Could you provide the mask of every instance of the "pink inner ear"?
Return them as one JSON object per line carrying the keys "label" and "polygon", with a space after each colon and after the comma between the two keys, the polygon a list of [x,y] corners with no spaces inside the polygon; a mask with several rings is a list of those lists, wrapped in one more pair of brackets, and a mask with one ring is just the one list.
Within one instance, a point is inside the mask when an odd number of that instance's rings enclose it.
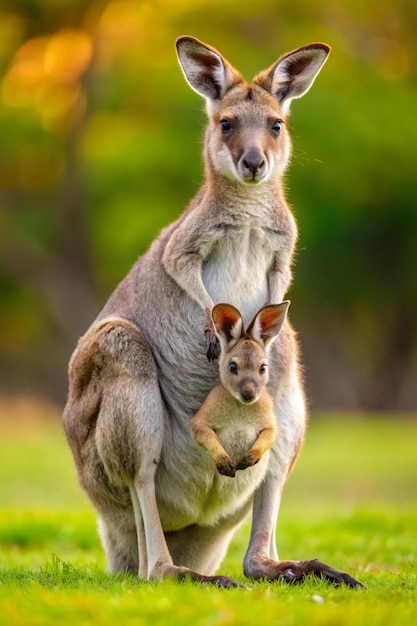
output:
{"label": "pink inner ear", "polygon": [[224,304],[219,304],[214,307],[213,312],[212,311],[213,320],[219,332],[225,335],[228,342],[233,338],[232,331],[233,328],[240,318],[240,314],[232,305]]}
{"label": "pink inner ear", "polygon": [[239,318],[231,312],[225,311],[227,312],[223,312],[221,324],[224,334],[230,338],[232,335],[231,336],[231,331],[234,325],[235,325]]}
{"label": "pink inner ear", "polygon": [[219,68],[219,61],[213,55],[209,54],[205,54],[201,52],[198,52],[194,54],[195,61],[202,66],[202,71],[208,75],[212,75],[212,68]]}
{"label": "pink inner ear", "polygon": [[288,65],[287,71],[291,76],[295,76],[299,74],[309,65],[311,60],[310,57],[301,57],[294,60],[290,63]]}
{"label": "pink inner ear", "polygon": [[280,316],[277,311],[271,310],[267,310],[262,312],[261,316],[259,317],[259,321],[261,328],[261,334],[266,334],[270,332],[275,332],[278,320]]}

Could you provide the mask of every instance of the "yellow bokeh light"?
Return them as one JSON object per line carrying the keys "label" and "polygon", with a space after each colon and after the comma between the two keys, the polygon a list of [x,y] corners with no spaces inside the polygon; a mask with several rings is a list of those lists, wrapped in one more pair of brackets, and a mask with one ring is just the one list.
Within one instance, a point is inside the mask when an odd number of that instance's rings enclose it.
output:
{"label": "yellow bokeh light", "polygon": [[41,117],[44,128],[48,130],[64,131],[72,127],[78,120],[80,116],[85,110],[85,99],[78,83],[70,84],[63,84],[59,85],[50,83],[44,83],[38,90],[36,96],[36,107]]}
{"label": "yellow bokeh light", "polygon": [[82,91],[80,79],[91,63],[93,56],[93,44],[91,38],[81,30],[65,29],[52,36],[32,39],[19,48],[13,58],[9,69],[2,82],[1,93],[4,105],[11,107],[33,107],[39,115],[45,129],[61,132],[70,129],[80,120],[86,109],[85,97]]}
{"label": "yellow bokeh light", "polygon": [[87,69],[92,59],[93,53],[93,44],[91,38],[83,31],[71,29],[67,29],[59,32],[49,39],[44,56],[44,68],[45,74],[58,82],[72,82],[78,79]]}
{"label": "yellow bokeh light", "polygon": [[47,37],[40,37],[38,38],[34,38],[28,41],[19,48],[14,57],[12,65],[13,70],[21,76],[21,80],[30,83],[36,83],[44,77],[44,55],[49,41]]}
{"label": "yellow bokeh light", "polygon": [[14,56],[9,70],[5,76],[2,83],[2,95],[3,101],[6,106],[14,107],[27,106],[32,103],[34,90],[39,83],[44,79],[44,55],[48,42],[48,38],[33,38],[20,47]]}

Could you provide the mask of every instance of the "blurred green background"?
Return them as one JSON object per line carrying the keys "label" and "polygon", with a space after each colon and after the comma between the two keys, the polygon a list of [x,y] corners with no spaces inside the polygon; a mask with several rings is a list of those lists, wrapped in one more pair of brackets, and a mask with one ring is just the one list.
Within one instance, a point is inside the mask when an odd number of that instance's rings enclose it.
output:
{"label": "blurred green background", "polygon": [[0,2],[0,374],[1,394],[40,394],[60,403],[65,402],[67,362],[78,338],[96,315],[114,287],[163,226],[177,217],[196,191],[202,179],[201,149],[205,116],[200,99],[187,87],[176,61],[174,42],[179,34],[191,34],[218,48],[248,79],[289,50],[312,41],[323,41],[333,46],[331,57],[309,94],[293,104],[290,123],[295,151],[287,178],[288,196],[301,230],[291,291],[291,317],[301,341],[307,391],[312,407],[410,411],[417,408],[417,96],[417,3],[413,0],[256,0],[112,0],[105,2],[85,0],[12,0]]}

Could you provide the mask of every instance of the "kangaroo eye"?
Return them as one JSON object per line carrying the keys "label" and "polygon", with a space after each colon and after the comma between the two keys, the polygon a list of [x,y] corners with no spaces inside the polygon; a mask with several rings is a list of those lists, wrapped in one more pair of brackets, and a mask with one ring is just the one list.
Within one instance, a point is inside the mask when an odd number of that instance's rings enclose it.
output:
{"label": "kangaroo eye", "polygon": [[281,122],[280,120],[275,120],[271,126],[271,129],[275,135],[278,135],[280,133],[281,127]]}
{"label": "kangaroo eye", "polygon": [[263,364],[260,366],[259,373],[262,375],[266,373],[267,371],[267,365],[265,364]]}
{"label": "kangaroo eye", "polygon": [[229,365],[229,372],[236,375],[238,372],[238,367],[236,363],[232,361]]}
{"label": "kangaroo eye", "polygon": [[220,122],[221,129],[223,134],[227,134],[232,131],[232,127],[231,123],[227,120],[226,119],[222,119]]}

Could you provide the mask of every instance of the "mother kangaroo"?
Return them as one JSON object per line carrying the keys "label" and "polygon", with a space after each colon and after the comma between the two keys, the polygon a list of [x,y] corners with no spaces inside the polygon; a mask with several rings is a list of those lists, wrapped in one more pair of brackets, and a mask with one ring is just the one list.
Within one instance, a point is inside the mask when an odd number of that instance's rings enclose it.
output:
{"label": "mother kangaroo", "polygon": [[326,60],[330,47],[321,43],[312,43],[284,55],[249,84],[217,50],[187,35],[176,41],[179,62],[189,86],[206,100],[208,120],[204,149],[205,178],[201,189],[178,220],[163,230],[113,293],[104,308],[78,344],[69,364],[69,395],[62,420],[82,484],[98,512],[100,534],[110,572],[131,572],[143,578],[185,577],[226,587],[239,586],[232,578],[215,575],[237,526],[252,512],[251,535],[243,566],[247,578],[294,581],[313,574],[353,586],[361,585],[354,578],[319,561],[279,561],[275,541],[275,529],[282,490],[300,449],[305,429],[305,404],[299,373],[296,338],[287,320],[270,353],[269,393],[273,396],[279,423],[279,438],[258,464],[238,473],[234,479],[218,474],[210,455],[193,441],[187,424],[211,389],[218,383],[217,344],[210,313],[214,304],[223,300],[239,309],[246,325],[265,304],[282,302],[291,280],[291,265],[297,234],[295,220],[285,201],[282,180],[292,150],[287,124],[291,100],[306,94]]}

